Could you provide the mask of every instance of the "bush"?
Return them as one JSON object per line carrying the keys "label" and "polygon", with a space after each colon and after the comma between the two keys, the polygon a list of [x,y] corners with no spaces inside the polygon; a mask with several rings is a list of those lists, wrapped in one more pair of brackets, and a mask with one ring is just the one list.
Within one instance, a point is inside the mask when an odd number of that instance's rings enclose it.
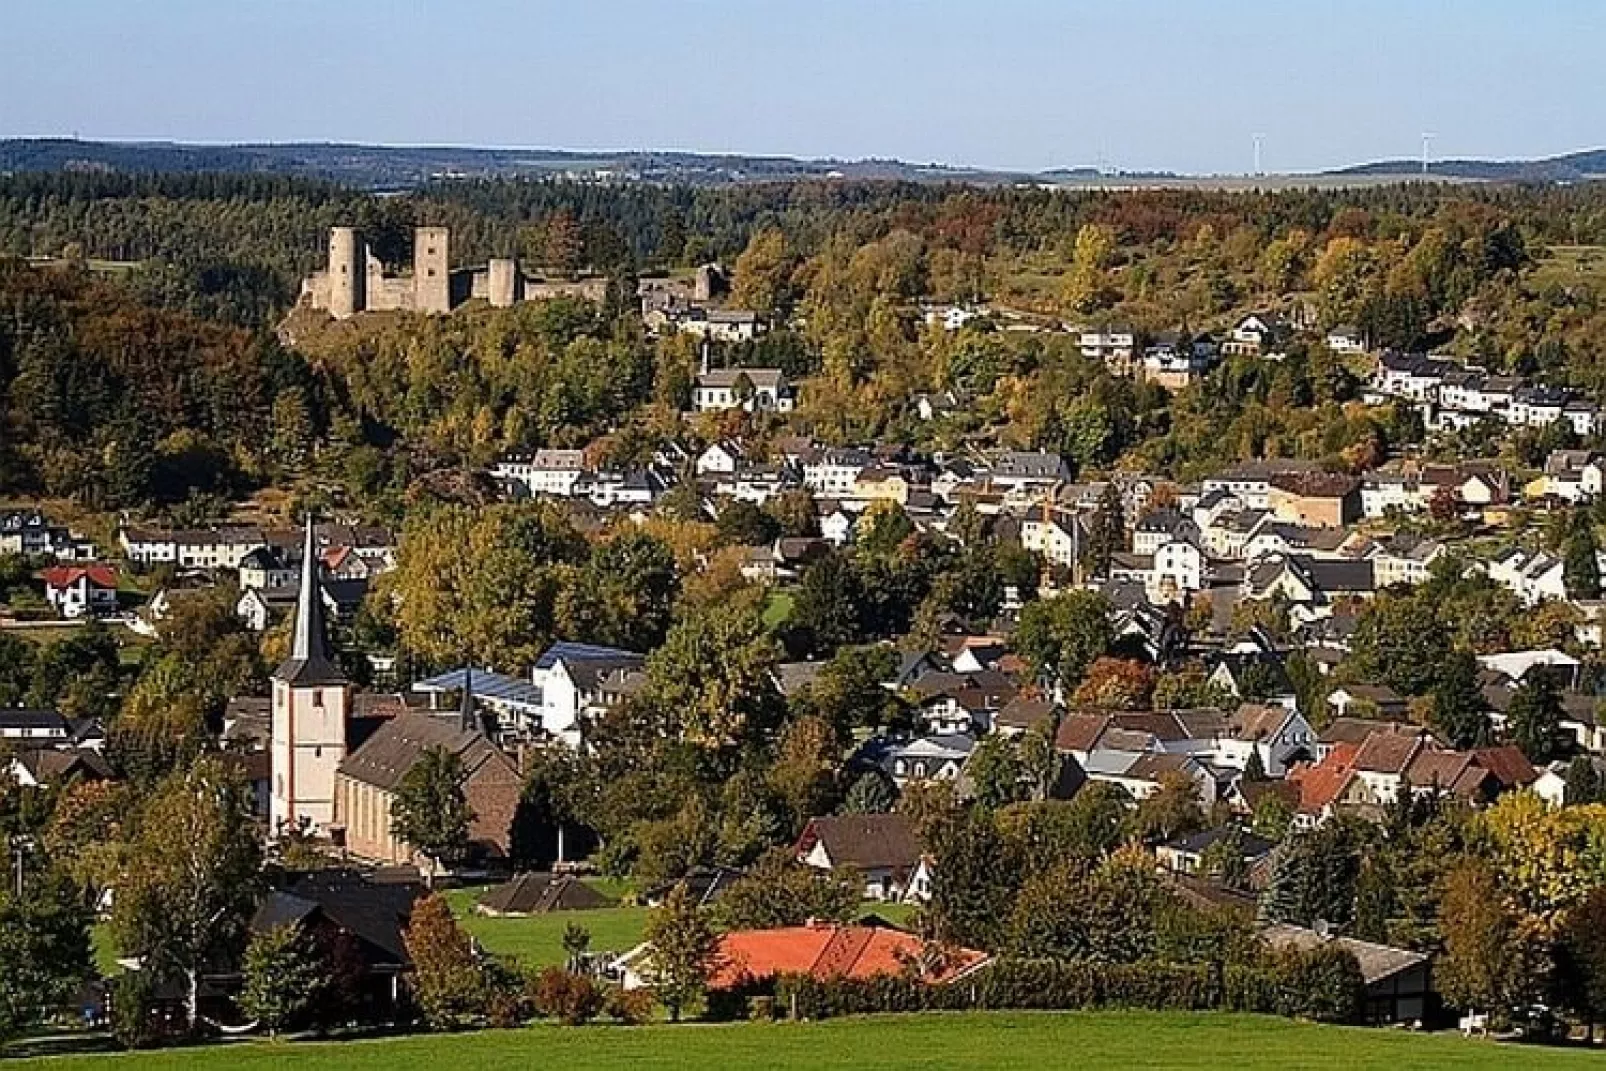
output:
{"label": "bush", "polygon": [[152,999],[152,983],[145,972],[130,971],[117,976],[112,984],[110,1016],[112,1033],[118,1043],[129,1050],[155,1047],[163,1038],[165,1032],[153,1016]]}
{"label": "bush", "polygon": [[622,987],[615,986],[607,989],[604,996],[603,1013],[613,1020],[626,1025],[642,1025],[652,1018],[655,1002],[651,992],[645,989],[627,990]]}
{"label": "bush", "polygon": [[604,994],[590,978],[558,968],[547,968],[536,977],[533,989],[533,998],[536,1009],[543,1015],[560,1020],[567,1025],[580,1025],[593,1019],[604,1009]]}

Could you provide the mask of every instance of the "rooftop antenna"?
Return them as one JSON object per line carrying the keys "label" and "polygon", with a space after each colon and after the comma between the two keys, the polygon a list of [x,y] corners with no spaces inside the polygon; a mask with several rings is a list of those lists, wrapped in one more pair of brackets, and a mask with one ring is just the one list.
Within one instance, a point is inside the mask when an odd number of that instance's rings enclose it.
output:
{"label": "rooftop antenna", "polygon": [[1253,174],[1259,176],[1264,174],[1262,167],[1262,146],[1265,135],[1261,133],[1256,133],[1252,135],[1253,145],[1254,163]]}
{"label": "rooftop antenna", "polygon": [[1430,167],[1430,143],[1438,136],[1434,133],[1429,132],[1425,132],[1421,134],[1422,144],[1421,167],[1421,173],[1425,175],[1429,173]]}

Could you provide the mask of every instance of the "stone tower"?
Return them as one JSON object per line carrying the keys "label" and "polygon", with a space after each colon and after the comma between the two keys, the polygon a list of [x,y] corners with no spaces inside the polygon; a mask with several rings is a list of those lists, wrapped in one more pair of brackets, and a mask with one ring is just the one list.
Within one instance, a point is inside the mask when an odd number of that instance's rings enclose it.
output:
{"label": "stone tower", "polygon": [[347,319],[366,308],[366,280],[365,249],[355,229],[350,227],[335,227],[331,229],[327,274],[329,312],[337,319]]}
{"label": "stone tower", "polygon": [[306,523],[299,592],[290,656],[272,675],[270,829],[274,836],[302,827],[320,833],[333,821],[335,772],[347,753],[348,684],[327,643],[319,575],[320,567],[310,514]]}
{"label": "stone tower", "polygon": [[414,246],[414,306],[417,311],[440,314],[449,313],[451,304],[448,247],[448,230],[443,227],[420,227],[415,229]]}
{"label": "stone tower", "polygon": [[511,307],[517,301],[517,264],[512,258],[493,258],[488,261],[487,270],[487,296],[491,306],[499,308]]}

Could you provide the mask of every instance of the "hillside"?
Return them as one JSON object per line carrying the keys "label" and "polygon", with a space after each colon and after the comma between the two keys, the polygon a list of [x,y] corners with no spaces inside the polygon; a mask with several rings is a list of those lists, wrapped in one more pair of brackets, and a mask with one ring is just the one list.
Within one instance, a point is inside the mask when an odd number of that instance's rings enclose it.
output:
{"label": "hillside", "polygon": [[[1567,183],[1596,180],[1606,175],[1606,149],[1595,149],[1538,159],[1487,160],[1481,159],[1448,159],[1431,161],[1430,173],[1439,177],[1502,182]],[[1401,158],[1363,164],[1337,170],[1332,174],[1360,176],[1415,176],[1421,173],[1421,160]]]}
{"label": "hillside", "polygon": [[[1189,175],[1172,171],[1107,173],[1090,167],[1063,167],[1032,173],[884,159],[803,159],[784,156],[643,151],[573,151],[546,149],[299,143],[207,145],[166,142],[113,142],[55,138],[0,140],[0,172],[76,171],[145,174],[271,174],[336,182],[363,190],[411,190],[434,180],[488,178],[577,178],[597,181],[707,186],[827,179],[1002,185],[1026,183],[1075,187],[1219,189],[1362,185],[1420,176],[1420,161],[1411,158],[1377,161],[1321,172],[1251,176]],[[1606,175],[1606,149],[1531,160],[1436,160],[1430,170],[1435,178],[1480,181],[1571,183]]]}

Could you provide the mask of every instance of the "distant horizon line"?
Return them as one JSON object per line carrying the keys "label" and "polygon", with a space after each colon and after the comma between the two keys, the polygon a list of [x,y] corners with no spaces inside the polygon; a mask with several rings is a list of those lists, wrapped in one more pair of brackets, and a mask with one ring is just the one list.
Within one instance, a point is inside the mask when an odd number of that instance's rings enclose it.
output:
{"label": "distant horizon line", "polygon": [[[277,149],[301,147],[372,150],[509,153],[525,152],[578,157],[594,156],[613,157],[670,156],[756,160],[821,165],[841,164],[856,165],[890,164],[921,170],[1032,177],[1066,173],[1084,173],[1113,176],[1197,178],[1234,178],[1318,176],[1355,168],[1387,165],[1418,166],[1421,158],[1407,155],[1386,156],[1331,165],[1275,170],[1204,171],[1162,167],[1117,167],[1095,163],[1061,164],[1035,169],[940,161],[918,161],[892,155],[846,156],[754,151],[675,148],[570,148],[534,145],[457,143],[433,141],[395,142],[316,138],[221,140],[119,135],[87,137],[77,134],[0,134],[0,144],[21,142],[66,143],[183,149]],[[1606,150],[1606,144],[1532,156],[1472,155],[1430,157],[1429,166],[1480,164],[1506,165],[1539,164]]]}

